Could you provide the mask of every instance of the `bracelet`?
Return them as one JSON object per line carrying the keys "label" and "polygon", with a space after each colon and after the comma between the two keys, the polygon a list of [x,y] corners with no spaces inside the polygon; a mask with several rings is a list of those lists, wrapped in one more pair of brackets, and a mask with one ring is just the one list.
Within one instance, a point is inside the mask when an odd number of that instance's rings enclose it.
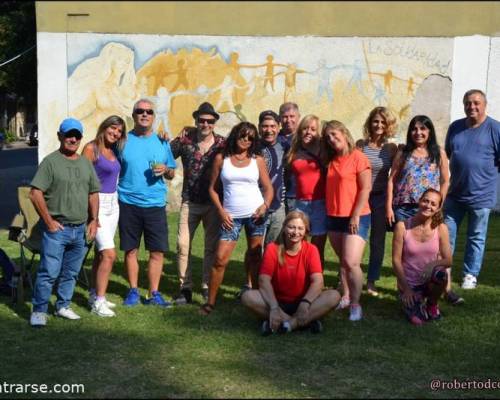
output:
{"label": "bracelet", "polygon": [[309,306],[312,304],[311,301],[307,300],[309,299],[303,298],[298,302],[300,303],[304,302],[308,304],[309,304]]}
{"label": "bracelet", "polygon": [[275,310],[279,308],[279,305],[277,305],[273,307],[270,307],[270,311],[271,311]]}

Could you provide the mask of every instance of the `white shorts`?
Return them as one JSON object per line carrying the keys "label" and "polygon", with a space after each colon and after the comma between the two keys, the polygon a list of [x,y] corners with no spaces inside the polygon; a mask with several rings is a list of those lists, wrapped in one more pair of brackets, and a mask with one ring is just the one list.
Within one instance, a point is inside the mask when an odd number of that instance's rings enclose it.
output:
{"label": "white shorts", "polygon": [[119,218],[119,209],[117,192],[112,193],[99,193],[99,221],[100,227],[98,228],[95,240],[97,250],[99,251],[107,249],[111,249],[115,248],[114,238]]}

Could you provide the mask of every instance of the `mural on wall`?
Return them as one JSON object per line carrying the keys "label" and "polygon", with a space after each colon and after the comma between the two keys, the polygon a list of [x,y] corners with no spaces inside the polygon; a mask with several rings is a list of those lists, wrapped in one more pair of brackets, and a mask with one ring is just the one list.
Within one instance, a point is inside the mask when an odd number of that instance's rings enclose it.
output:
{"label": "mural on wall", "polygon": [[[373,106],[389,106],[404,126],[418,106],[414,104],[425,81],[432,76],[442,78],[451,89],[452,39],[395,38],[237,37],[77,34],[70,34],[68,40],[68,113],[82,120],[89,135],[105,117],[113,113],[123,116],[130,122],[131,107],[138,98],[147,97],[155,101],[157,107],[156,130],[169,132],[174,137],[184,126],[193,124],[191,113],[202,101],[210,101],[222,116],[217,130],[226,134],[234,124],[242,120],[256,121],[260,111],[271,108],[277,110],[285,100],[299,103],[302,115],[313,113],[324,119],[340,119],[350,128],[354,136],[359,137],[364,120]],[[439,97],[439,104],[449,105],[449,98],[440,93],[431,94]],[[431,99],[423,98],[423,102],[428,103]]]}
{"label": "mural on wall", "polygon": [[[118,114],[126,120],[128,127],[132,126],[131,112],[134,101],[145,96],[154,101],[157,107],[155,129],[168,132],[172,138],[185,126],[193,124],[192,113],[202,101],[210,101],[221,115],[216,131],[225,135],[238,121],[250,121],[256,123],[260,112],[266,109],[277,110],[284,101],[292,101],[298,103],[302,115],[313,113],[323,120],[338,119],[346,124],[355,138],[361,137],[364,120],[374,106],[388,106],[399,119],[398,143],[404,141],[409,120],[417,113],[426,113],[435,121],[439,138],[443,141],[449,121],[453,38],[336,38],[314,37],[246,37],[86,34],[67,34],[67,114],[82,120],[85,128],[84,142],[92,139],[100,122],[110,114]],[[176,192],[180,183],[179,173],[173,184]]]}

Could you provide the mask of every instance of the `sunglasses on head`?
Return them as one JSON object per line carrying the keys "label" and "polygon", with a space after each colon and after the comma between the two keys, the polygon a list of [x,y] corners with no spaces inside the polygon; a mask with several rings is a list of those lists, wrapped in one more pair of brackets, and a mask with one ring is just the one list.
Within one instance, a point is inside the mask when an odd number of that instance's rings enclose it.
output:
{"label": "sunglasses on head", "polygon": [[154,114],[154,110],[152,109],[148,109],[138,108],[134,110],[134,113],[137,115],[141,115],[145,113],[149,115],[153,115]]}
{"label": "sunglasses on head", "polygon": [[197,117],[197,122],[200,124],[206,123],[211,125],[215,124],[216,120],[217,119],[212,118],[212,119],[203,118],[199,117],[198,119]]}

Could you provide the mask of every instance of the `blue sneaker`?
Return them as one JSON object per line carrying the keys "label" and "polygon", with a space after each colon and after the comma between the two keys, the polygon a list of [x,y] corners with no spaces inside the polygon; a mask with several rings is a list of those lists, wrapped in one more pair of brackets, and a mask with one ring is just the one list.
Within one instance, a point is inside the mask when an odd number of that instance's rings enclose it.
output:
{"label": "blue sneaker", "polygon": [[140,296],[139,292],[137,288],[131,288],[123,302],[123,305],[126,306],[130,307],[138,305],[140,301]]}
{"label": "blue sneaker", "polygon": [[172,306],[172,303],[164,300],[160,292],[159,291],[156,291],[152,292],[151,297],[144,300],[144,304],[147,305],[156,305],[167,308]]}

